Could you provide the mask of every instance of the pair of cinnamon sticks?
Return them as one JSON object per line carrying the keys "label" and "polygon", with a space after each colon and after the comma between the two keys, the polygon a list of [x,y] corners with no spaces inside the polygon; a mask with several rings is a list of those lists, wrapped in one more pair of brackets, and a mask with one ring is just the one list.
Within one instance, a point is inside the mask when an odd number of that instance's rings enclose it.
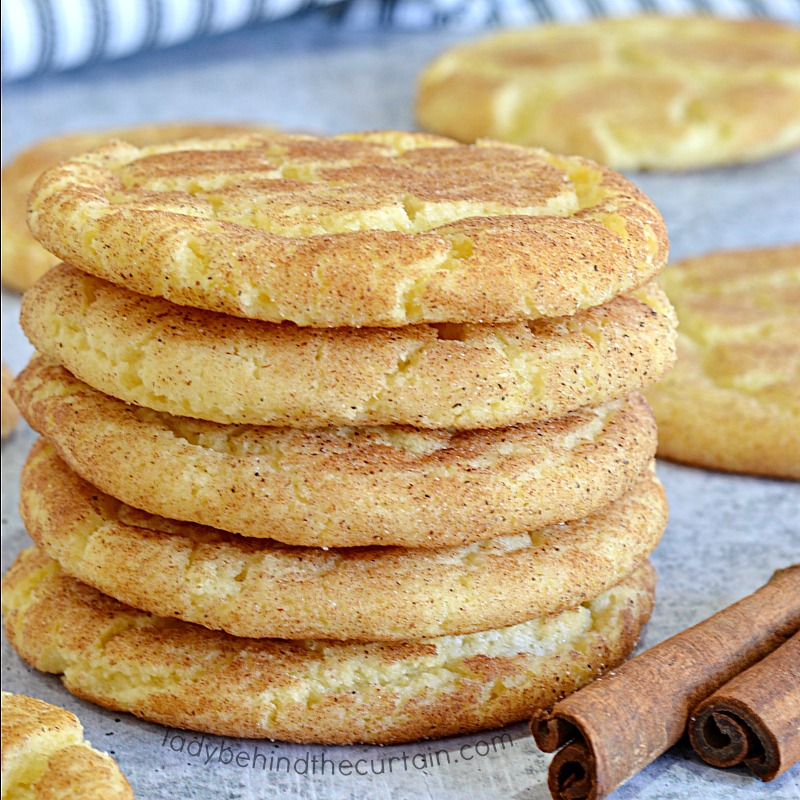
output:
{"label": "pair of cinnamon sticks", "polygon": [[744,763],[764,782],[776,778],[800,758],[800,564],[776,572],[767,584],[749,596],[631,660],[532,719],[531,730],[539,749],[556,753],[548,771],[548,785],[555,800],[601,800],[677,742],[687,732],[697,755],[715,766],[725,767]]}

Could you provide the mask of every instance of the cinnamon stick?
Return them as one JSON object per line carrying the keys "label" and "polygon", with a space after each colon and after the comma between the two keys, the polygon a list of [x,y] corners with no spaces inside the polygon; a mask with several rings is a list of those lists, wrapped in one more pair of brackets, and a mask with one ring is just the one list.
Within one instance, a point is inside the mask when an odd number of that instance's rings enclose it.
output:
{"label": "cinnamon stick", "polygon": [[714,767],[729,767],[744,763],[763,781],[771,781],[800,760],[800,632],[772,653],[727,683],[708,698],[692,713],[688,729],[690,742],[699,756]]}
{"label": "cinnamon stick", "polygon": [[684,733],[691,709],[736,675],[770,653],[800,629],[800,564],[775,573],[765,586],[726,609],[649,650],[556,704],[553,709],[537,713],[531,721],[531,731],[539,748],[550,753],[562,748],[554,757],[549,769],[548,783],[552,796],[558,800],[600,800],[676,743]]}

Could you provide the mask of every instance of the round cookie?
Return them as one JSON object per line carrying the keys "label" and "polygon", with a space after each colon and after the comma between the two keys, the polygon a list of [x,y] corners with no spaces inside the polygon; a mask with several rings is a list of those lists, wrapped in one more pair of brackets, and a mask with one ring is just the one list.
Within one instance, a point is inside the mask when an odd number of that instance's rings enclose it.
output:
{"label": "round cookie", "polygon": [[[63,160],[99,146],[110,139],[123,139],[138,146],[142,146],[188,138],[212,138],[252,130],[254,126],[191,122],[142,125],[130,128],[72,133],[41,140],[19,153],[2,168],[1,179],[3,201],[0,213],[2,285],[23,292],[59,260],[36,241],[27,226],[27,197],[37,178],[42,172]],[[273,129],[258,127],[264,131]]]}
{"label": "round cookie", "polygon": [[106,707],[127,711],[154,722],[227,736],[341,744],[360,742],[391,743],[460,734],[495,727],[529,717],[534,708],[547,707],[622,661],[632,650],[653,605],[654,573],[647,563],[624,582],[573,610],[495,631],[406,642],[361,644],[241,639],[183,622],[166,620],[131,609],[61,573],[56,563],[32,549],[24,551],[3,579],[3,608],[7,637],[21,656],[36,669],[59,673],[68,691]]}
{"label": "round cookie", "polygon": [[618,169],[684,169],[755,160],[800,146],[800,29],[774,21],[651,15],[598,19],[576,24],[554,24],[503,32],[446,50],[424,69],[418,81],[416,117],[423,128],[467,142],[485,137],[585,156]]}
{"label": "round cookie", "polygon": [[659,425],[658,456],[712,469],[800,479],[800,245],[711,253],[670,265],[663,277],[664,286],[674,303],[680,320],[678,362],[666,378],[646,391]]}
{"label": "round cookie", "polygon": [[94,749],[83,737],[83,728],[77,717],[69,711],[35,698],[2,691],[2,797],[11,800],[133,800],[134,796],[130,786],[114,760],[109,756]]}
{"label": "round cookie", "polygon": [[582,517],[627,492],[656,453],[656,430],[649,407],[639,394],[601,406],[572,412],[565,417],[525,426],[462,432],[395,427],[298,429],[218,424],[171,416],[130,405],[94,390],[43,356],[36,356],[18,378],[14,393],[30,426],[47,438],[70,467],[94,486],[132,506],[165,517],[195,522],[240,534],[306,546],[398,545],[408,547],[458,545]]}
{"label": "round cookie", "polygon": [[399,326],[426,322],[502,322],[568,314],[606,302],[647,282],[661,270],[668,256],[665,224],[651,201],[625,178],[585,160],[491,142],[467,145],[428,135],[397,132],[377,132],[324,138],[305,136],[244,136],[140,148],[121,142],[111,143],[53,168],[41,177],[31,193],[29,223],[37,239],[66,262],[142,294],[163,297],[180,304],[271,322],[291,321],[303,326]]}
{"label": "round cookie", "polygon": [[21,479],[21,516],[32,539],[70,575],[127,604],[163,616],[172,616],[239,636],[384,641],[466,633],[514,624],[535,617],[559,613],[603,592],[632,572],[655,548],[666,525],[667,510],[663,490],[653,472],[647,471],[628,495],[585,519],[467,546],[435,549],[384,547],[326,549],[285,546],[271,540],[253,540],[187,523],[176,522],[137,511],[103,494],[74,474],[42,439],[33,447]]}
{"label": "round cookie", "polygon": [[224,423],[248,423],[310,428],[331,425],[372,425],[405,424],[426,428],[490,428],[559,417],[574,409],[622,397],[663,375],[674,359],[675,316],[662,291],[651,284],[629,296],[615,298],[606,305],[568,317],[494,325],[419,325],[396,329],[373,328],[325,330],[259,322],[178,306],[159,298],[145,298],[65,265],[52,270],[22,298],[21,325],[36,348],[100,391],[154,410]]}

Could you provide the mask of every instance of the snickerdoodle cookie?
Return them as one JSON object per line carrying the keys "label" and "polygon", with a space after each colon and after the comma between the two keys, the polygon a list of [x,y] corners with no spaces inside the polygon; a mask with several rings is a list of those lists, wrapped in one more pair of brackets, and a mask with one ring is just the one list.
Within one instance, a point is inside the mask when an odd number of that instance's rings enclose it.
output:
{"label": "snickerdoodle cookie", "polygon": [[632,650],[653,606],[654,574],[648,562],[615,587],[567,612],[487,632],[392,643],[358,643],[241,638],[134,610],[63,574],[56,563],[32,548],[23,552],[4,578],[2,599],[7,637],[22,657],[35,668],[60,675],[68,691],[106,707],[127,711],[154,722],[235,737],[266,737],[300,742],[345,743],[389,743],[452,735],[499,726],[529,717],[533,709],[548,706],[622,661]]}
{"label": "snickerdoodle cookie", "polygon": [[467,142],[486,137],[586,156],[615,168],[686,169],[758,159],[800,146],[800,28],[774,21],[649,15],[636,17],[595,19],[577,24],[554,24],[503,32],[447,50],[424,69],[419,80],[416,115],[423,128]]}
{"label": "snickerdoodle cookie", "polygon": [[401,326],[415,323],[468,322],[493,323],[564,315],[602,304],[647,282],[663,268],[667,257],[667,232],[658,210],[640,190],[620,175],[584,159],[487,141],[465,146],[445,138],[401,132],[373,132],[322,138],[298,135],[242,136],[140,148],[118,141],[66,161],[42,175],[31,193],[29,223],[36,238],[65,262],[144,294],[164,297],[180,304],[273,322],[290,321],[303,326]]}
{"label": "snickerdoodle cookie", "polygon": [[154,410],[225,423],[248,423],[304,427],[405,424],[426,428],[491,428],[557,417],[582,406],[620,398],[660,377],[674,361],[675,316],[662,291],[653,284],[572,316],[499,324],[417,325],[400,328],[318,329],[254,321],[176,305],[160,298],[146,298],[65,265],[50,270],[22,299],[21,325],[36,348],[100,391]]}
{"label": "snickerdoodle cookie", "polygon": [[671,374],[647,391],[659,425],[659,456],[713,469],[800,479],[800,245],[778,247],[710,253],[670,265],[662,281],[674,304],[680,321],[678,359]]}
{"label": "snickerdoodle cookie", "polygon": [[116,763],[110,756],[95,749],[83,738],[83,726],[74,714],[62,708],[32,697],[2,691],[2,800],[133,800],[134,795],[129,784]]}
{"label": "snickerdoodle cookie", "polygon": [[0,367],[0,373],[2,382],[0,386],[2,404],[1,409],[2,410],[0,432],[3,439],[9,436],[15,429],[20,417],[19,410],[11,394],[15,381],[14,376],[4,362]]}

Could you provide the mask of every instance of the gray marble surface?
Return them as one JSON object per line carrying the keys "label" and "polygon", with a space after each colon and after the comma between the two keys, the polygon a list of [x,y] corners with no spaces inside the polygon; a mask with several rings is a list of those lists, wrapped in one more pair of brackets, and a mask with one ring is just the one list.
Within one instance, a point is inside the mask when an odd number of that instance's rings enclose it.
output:
{"label": "gray marble surface", "polygon": [[[415,76],[428,59],[457,38],[454,34],[356,33],[329,28],[313,18],[280,23],[186,46],[5,86],[2,104],[2,161],[41,137],[68,131],[176,119],[258,120],[285,127],[324,132],[377,128],[414,129],[412,109]],[[172,731],[89,705],[69,695],[54,676],[41,675],[23,664],[3,639],[3,689],[30,693],[74,710],[81,717],[92,743],[116,756],[140,798],[294,798],[329,800],[506,798],[516,800],[545,799],[547,757],[537,752],[524,725],[441,741],[394,747],[306,747],[266,742],[224,740]],[[715,473],[660,462],[658,471],[667,489],[672,514],[668,529],[653,558],[660,574],[658,604],[646,633],[645,647],[657,643],[758,588],[775,569],[800,560],[800,484]],[[669,227],[674,257],[712,250],[800,240],[800,153],[758,164],[684,174],[630,174],[660,207]],[[615,797],[654,800],[677,798],[800,800],[800,771],[797,767],[772,784],[762,784],[743,770],[715,771],[701,763],[681,744],[616,791]],[[2,571],[28,540],[17,513],[19,470],[35,435],[23,424],[2,447]],[[31,351],[17,324],[19,297],[2,292],[2,358],[17,371]]]}

